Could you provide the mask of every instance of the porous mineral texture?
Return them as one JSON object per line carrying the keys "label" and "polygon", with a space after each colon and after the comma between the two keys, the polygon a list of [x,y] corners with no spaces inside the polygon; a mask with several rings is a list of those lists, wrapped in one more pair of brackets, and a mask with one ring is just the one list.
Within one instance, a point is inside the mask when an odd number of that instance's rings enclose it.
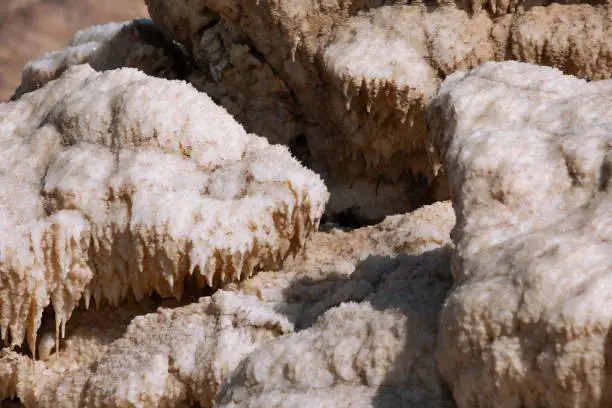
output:
{"label": "porous mineral texture", "polygon": [[[195,56],[200,72],[193,77],[201,77],[213,68],[218,82],[240,95],[242,106],[253,105],[267,82],[281,84],[291,92],[292,100],[283,91],[276,96],[268,92],[266,106],[282,106],[271,101],[277,96],[284,107],[279,112],[268,110],[265,115],[278,116],[285,136],[278,138],[279,130],[271,131],[275,140],[299,140],[307,147],[312,168],[324,176],[332,194],[328,211],[336,212],[348,209],[368,219],[375,219],[385,214],[402,212],[448,196],[446,177],[439,164],[428,160],[424,109],[444,78],[457,69],[470,69],[490,60],[515,59],[553,66],[588,79],[610,78],[612,71],[612,15],[608,2],[579,2],[575,4],[559,4],[540,1],[497,1],[421,2],[407,5],[405,1],[223,0],[146,0],[153,21]],[[269,67],[277,77],[267,75],[248,77],[248,90],[242,82],[228,80],[243,71],[247,60],[260,67]],[[223,41],[209,40],[226,30],[243,32],[234,47],[228,35]],[[239,51],[250,58],[241,60],[229,55]],[[207,62],[213,54],[214,65]]]}
{"label": "porous mineral texture", "polygon": [[[351,407],[453,407],[452,400],[439,381],[434,356],[438,316],[441,304],[451,284],[449,236],[455,218],[449,202],[423,208],[411,214],[389,217],[379,225],[346,232],[338,230],[314,233],[303,252],[287,260],[281,271],[260,272],[251,279],[226,285],[211,296],[184,306],[164,304],[154,313],[151,299],[116,309],[75,311],[59,354],[54,354],[44,361],[36,361],[12,351],[4,350],[0,355],[0,399],[16,395],[29,407],[83,406],[94,407],[182,407],[197,402],[204,407],[220,406],[265,407],[316,406]],[[42,328],[43,332],[53,332],[51,320]]]}
{"label": "porous mineral texture", "polygon": [[87,65],[78,65],[44,87],[0,106],[0,335],[11,346],[21,345],[25,337],[35,356],[36,335],[44,308],[51,303],[55,313],[56,330],[64,333],[66,321],[82,299],[86,308],[91,300],[116,305],[129,295],[139,300],[155,291],[163,297],[181,297],[186,276],[192,277],[199,286],[218,287],[221,283],[250,277],[256,270],[276,270],[287,256],[301,249],[306,239],[317,227],[329,194],[320,178],[294,160],[285,146],[271,145],[263,138],[248,133],[221,107],[186,83],[155,78],[129,68],[98,73]]}
{"label": "porous mineral texture", "polygon": [[458,72],[448,77],[427,110],[432,141],[447,167],[457,221],[453,234],[457,254],[453,261],[454,286],[442,308],[437,358],[440,372],[451,388],[459,407],[555,407],[562,408],[612,406],[612,195],[611,191],[612,157],[612,81],[587,81],[563,74],[555,69],[514,62],[486,64],[469,72]]}

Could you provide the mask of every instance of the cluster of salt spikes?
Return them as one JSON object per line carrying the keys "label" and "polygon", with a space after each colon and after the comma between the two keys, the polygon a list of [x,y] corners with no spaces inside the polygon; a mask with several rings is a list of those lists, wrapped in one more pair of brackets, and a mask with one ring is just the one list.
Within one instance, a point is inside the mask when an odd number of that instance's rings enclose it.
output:
{"label": "cluster of salt spikes", "polygon": [[104,301],[114,306],[131,293],[137,300],[155,291],[163,296],[181,297],[185,277],[191,273],[199,285],[213,286],[251,276],[256,269],[276,269],[287,256],[297,251],[310,233],[316,230],[329,195],[320,177],[302,167],[283,146],[270,145],[263,139],[247,133],[224,110],[187,84],[149,77],[133,68],[98,73],[84,65],[71,68],[61,77],[11,103],[0,105],[0,144],[8,146],[0,160],[0,188],[0,335],[12,347],[22,344],[27,333],[27,341],[35,356],[37,331],[41,323],[43,309],[51,303],[56,313],[56,345],[72,312],[82,299],[88,308],[92,297],[97,307]]}
{"label": "cluster of salt spikes", "polygon": [[[353,146],[350,150],[363,158],[365,171],[377,171],[377,167],[387,165],[391,157],[400,153],[406,156],[425,151],[425,129],[422,117],[422,110],[430,96],[436,93],[439,82],[437,72],[427,61],[426,36],[422,21],[422,9],[418,7],[399,9],[391,7],[379,9],[375,12],[355,16],[344,26],[335,31],[323,53],[323,60],[325,68],[342,98],[347,117],[352,109],[364,113],[359,115],[360,125],[356,131],[348,130]],[[343,117],[343,125],[351,121]],[[412,168],[418,172],[422,169]]]}
{"label": "cluster of salt spikes", "polygon": [[[362,155],[365,162],[365,170],[371,170],[388,162],[391,157],[399,152],[410,154],[425,151],[425,133],[422,124],[418,124],[421,107],[425,105],[425,98],[421,91],[408,87],[398,88],[396,83],[384,79],[357,77],[345,74],[340,79],[346,112],[350,111],[355,103],[359,104],[364,103],[366,112],[374,116],[383,111],[385,115],[393,115],[397,120],[391,123],[396,123],[400,126],[392,132],[386,127],[381,128],[366,126],[361,126],[355,132],[351,140],[354,147],[344,152],[349,155],[348,160],[355,160]],[[373,110],[374,105],[379,107]]]}
{"label": "cluster of salt spikes", "polygon": [[11,347],[21,344],[26,336],[34,356],[36,351],[36,331],[40,325],[43,309],[51,302],[54,306],[56,326],[56,345],[59,334],[64,335],[66,323],[93,275],[86,263],[89,238],[89,225],[79,212],[73,211],[61,211],[46,219],[18,227],[12,231],[3,230],[0,251],[0,280],[2,287],[0,294],[0,333],[6,345],[10,336]]}

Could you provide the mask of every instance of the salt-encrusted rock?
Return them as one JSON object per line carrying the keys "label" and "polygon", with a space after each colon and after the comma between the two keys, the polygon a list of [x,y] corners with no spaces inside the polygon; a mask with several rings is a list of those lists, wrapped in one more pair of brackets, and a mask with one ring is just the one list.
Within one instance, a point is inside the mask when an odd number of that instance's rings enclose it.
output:
{"label": "salt-encrusted rock", "polygon": [[456,402],[462,407],[554,407],[567,408],[608,406],[612,405],[612,291],[612,196],[610,183],[612,171],[612,81],[585,82],[554,69],[513,62],[486,64],[468,73],[462,72],[450,75],[429,107],[429,121],[433,143],[446,162],[457,220],[453,236],[457,250],[453,266],[455,285],[442,309],[437,360],[441,373],[452,389]]}
{"label": "salt-encrusted rock", "polygon": [[0,372],[12,373],[13,382],[4,396],[17,395],[27,407],[54,407],[60,405],[68,407],[181,407],[197,401],[203,406],[210,407],[220,383],[245,356],[257,346],[294,329],[287,317],[252,296],[246,296],[226,291],[220,291],[211,297],[202,298],[200,302],[176,308],[162,308],[156,313],[148,301],[141,305],[127,305],[115,310],[74,312],[74,329],[69,329],[61,353],[44,362],[33,362],[27,357],[6,351],[0,357]]}
{"label": "salt-encrusted rock", "polygon": [[[449,249],[437,249],[418,256],[401,256],[394,259],[384,258],[368,258],[349,279],[342,283],[304,281],[299,290],[288,291],[293,298],[303,299],[302,314],[296,322],[305,329],[294,334],[281,337],[260,347],[246,358],[222,388],[217,406],[253,408],[318,406],[323,407],[370,407],[374,408],[409,407],[454,407],[452,400],[445,392],[439,381],[434,355],[439,309],[451,284]],[[317,318],[318,314],[325,310],[320,303],[340,303],[340,305],[329,309]],[[327,298],[317,299],[319,292],[328,293]]]}
{"label": "salt-encrusted rock", "polygon": [[[204,92],[236,118],[248,131],[265,137],[271,142],[293,146],[305,131],[303,121],[290,91],[283,81],[253,48],[251,40],[236,26],[219,21],[219,15],[211,11],[207,28],[192,56],[198,64],[194,67],[178,45],[170,40],[148,19],[138,19],[131,22],[113,23],[91,27],[77,32],[66,49],[48,53],[26,64],[22,72],[22,82],[12,99],[17,99],[23,94],[39,88],[51,80],[55,79],[71,66],[87,63],[99,71],[128,67],[137,68],[149,75],[169,79],[187,79],[197,89]],[[299,153],[298,149],[293,149],[294,153]],[[299,157],[304,161],[308,157]]]}
{"label": "salt-encrusted rock", "polygon": [[223,109],[188,84],[149,77],[138,70],[128,68],[100,73],[84,64],[71,69],[42,88],[0,107],[0,335],[11,346],[22,344],[25,336],[33,352],[43,309],[51,303],[55,311],[57,329],[62,329],[82,297],[88,306],[90,297],[116,305],[130,293],[138,300],[154,291],[164,296],[181,297],[185,276],[192,275],[199,285],[213,286],[251,276],[255,270],[278,268],[286,256],[297,251],[318,225],[328,194],[320,178],[294,160],[284,146],[270,146],[264,139],[248,133]]}
{"label": "salt-encrusted rock", "polygon": [[51,80],[56,79],[71,66],[86,63],[99,71],[108,70],[126,67],[137,68],[149,75],[171,79],[183,77],[186,73],[186,68],[180,50],[169,41],[165,39],[163,34],[152,23],[150,19],[138,19],[131,22],[113,23],[91,27],[77,32],[72,39],[68,48],[58,51],[49,52],[37,59],[27,63],[22,70],[22,82],[12,99],[17,99],[23,94],[41,87]]}
{"label": "salt-encrusted rock", "polygon": [[[221,16],[219,24],[233,25],[251,40],[238,43],[257,56],[262,66],[270,66],[295,97],[296,109],[283,109],[284,123],[300,123],[314,168],[324,176],[332,193],[329,210],[335,212],[350,208],[366,218],[374,219],[386,214],[406,211],[449,195],[445,175],[439,172],[439,163],[430,163],[426,153],[425,106],[445,76],[459,69],[470,69],[489,60],[515,59],[555,66],[569,73],[592,79],[610,78],[612,74],[612,31],[609,5],[598,3],[537,5],[541,2],[497,1],[428,2],[408,5],[404,2],[360,1],[324,2],[305,0],[240,0],[146,0],[153,20],[195,55],[210,54],[206,49],[215,29],[211,9]],[[302,122],[285,113],[299,111]],[[237,89],[226,81],[231,90]]]}
{"label": "salt-encrusted rock", "polygon": [[[281,271],[262,272],[250,279],[226,285],[212,296],[186,306],[163,306],[154,314],[150,300],[116,309],[75,311],[60,353],[43,362],[6,351],[0,354],[0,385],[0,398],[16,395],[28,406],[53,407],[62,404],[67,407],[189,406],[195,400],[204,407],[212,407],[216,397],[220,406],[316,406],[342,406],[385,407],[400,406],[441,407],[452,406],[452,400],[444,392],[437,377],[434,356],[438,311],[451,282],[448,244],[454,217],[450,203],[438,203],[407,215],[389,217],[381,224],[348,232],[337,230],[312,234],[304,252],[286,262]],[[53,331],[53,322],[48,322],[43,331]]]}
{"label": "salt-encrusted rock", "polygon": [[[445,76],[459,69],[469,69],[489,60],[516,59],[559,67],[566,72],[592,79],[609,78],[612,72],[612,30],[607,23],[610,10],[604,5],[579,4],[538,7],[516,3],[489,3],[483,8],[478,2],[469,2],[458,8],[452,5],[391,5],[369,4],[366,11],[360,11],[364,5],[351,3],[321,6],[317,3],[299,2],[264,3],[249,1],[238,4],[208,0],[150,0],[149,7],[156,22],[183,45],[190,54],[187,58],[148,23],[126,26],[113,42],[108,40],[120,25],[94,28],[86,32],[103,33],[104,40],[88,41],[92,35],[76,35],[73,47],[29,64],[24,71],[23,89],[33,89],[68,66],[88,60],[95,68],[136,66],[150,73],[170,78],[185,78],[228,110],[249,131],[265,137],[272,143],[284,143],[306,165],[323,176],[333,194],[327,209],[328,214],[349,213],[360,223],[380,219],[386,214],[404,212],[449,195],[445,173],[428,156],[424,108]],[[192,58],[196,65],[186,64]],[[143,37],[141,31],[151,32]]]}

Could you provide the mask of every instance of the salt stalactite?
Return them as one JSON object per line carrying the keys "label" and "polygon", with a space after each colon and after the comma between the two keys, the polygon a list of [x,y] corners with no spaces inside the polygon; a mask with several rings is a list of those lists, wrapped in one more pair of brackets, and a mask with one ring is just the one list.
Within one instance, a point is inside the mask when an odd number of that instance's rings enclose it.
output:
{"label": "salt stalactite", "polygon": [[[243,34],[238,44],[252,44],[260,60],[270,67],[291,92],[291,101],[307,125],[318,129],[314,132],[302,132],[307,141],[314,168],[323,173],[332,193],[333,211],[351,209],[366,219],[375,219],[386,214],[411,210],[422,189],[399,177],[404,170],[423,174],[430,194],[439,200],[449,198],[447,174],[435,171],[440,166],[426,151],[425,108],[429,99],[435,95],[443,79],[455,71],[473,68],[487,61],[511,59],[554,66],[569,74],[592,80],[610,78],[612,54],[612,31],[609,27],[611,9],[606,2],[581,1],[568,4],[556,2],[540,7],[524,7],[520,1],[504,0],[485,2],[470,0],[433,2],[363,1],[348,0],[338,2],[302,1],[266,2],[227,0],[146,0],[152,19],[176,40],[188,46],[207,36],[208,31],[230,26]],[[211,29],[200,18],[202,8],[219,12],[220,21]],[[382,195],[375,194],[376,180],[389,180]],[[347,194],[355,185],[365,187]],[[207,67],[196,62],[200,71]],[[238,86],[230,85],[230,89],[241,90]],[[235,69],[226,69],[229,76]]]}
{"label": "salt stalactite", "polygon": [[[16,395],[30,406],[52,408],[58,405],[95,407],[170,406],[192,405],[233,407],[308,406],[314,401],[318,406],[341,407],[352,403],[364,407],[430,406],[452,408],[452,400],[438,381],[434,355],[438,313],[447,291],[451,286],[449,235],[456,219],[450,202],[423,207],[415,212],[389,217],[379,224],[350,231],[313,232],[304,251],[288,261],[280,271],[262,271],[251,279],[226,284],[212,295],[193,303],[176,307],[155,306],[152,302],[132,303],[113,310],[75,311],[69,326],[69,335],[61,354],[44,361],[33,362],[28,357],[9,350],[0,350],[0,396]],[[40,346],[42,359],[53,346],[53,335],[47,325]],[[306,216],[307,212],[295,211],[289,217]]]}
{"label": "salt stalactite", "polygon": [[[104,302],[116,306],[132,293],[137,300],[155,291],[164,297],[181,297],[185,276],[198,270],[197,283],[212,286],[252,276],[259,268],[276,269],[288,255],[296,253],[304,243],[305,236],[316,230],[329,194],[320,178],[293,159],[286,147],[271,145],[257,135],[249,134],[209,98],[185,83],[150,77],[132,68],[98,73],[85,64],[68,69],[59,79],[10,103],[0,105],[0,143],[14,148],[1,150],[0,167],[15,176],[0,184],[0,246],[0,335],[14,347],[26,338],[34,354],[43,309],[51,303],[56,315],[56,351],[70,316],[81,300],[89,308],[92,296],[96,309]],[[45,136],[49,148],[41,149],[36,138]],[[20,212],[14,208],[21,199]]]}

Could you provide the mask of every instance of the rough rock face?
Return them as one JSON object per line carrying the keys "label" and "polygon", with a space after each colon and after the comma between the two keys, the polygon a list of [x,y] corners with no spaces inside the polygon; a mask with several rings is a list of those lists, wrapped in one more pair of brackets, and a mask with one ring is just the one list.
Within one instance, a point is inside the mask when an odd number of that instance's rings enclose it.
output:
{"label": "rough rock face", "polygon": [[137,70],[128,68],[100,73],[85,65],[70,68],[58,79],[16,101],[0,105],[0,336],[12,346],[22,344],[27,331],[27,341],[35,354],[36,336],[44,307],[53,304],[57,330],[64,331],[66,321],[83,296],[86,307],[93,296],[97,306],[104,300],[115,306],[130,293],[138,300],[154,291],[163,296],[181,297],[186,276],[191,275],[199,286],[213,286],[251,276],[255,270],[278,268],[286,256],[300,249],[312,231],[316,230],[329,194],[319,177],[301,166],[283,146],[270,146],[265,139],[249,134],[223,110],[188,84],[150,77]]}
{"label": "rough rock face", "polygon": [[188,76],[188,81],[197,89],[208,94],[214,101],[227,109],[249,131],[264,136],[271,142],[294,146],[300,137],[306,131],[304,122],[295,102],[295,98],[286,84],[257,51],[252,42],[237,26],[220,21],[216,13],[210,12],[210,21],[199,40],[198,47],[193,50],[193,56],[195,67]]}
{"label": "rough rock face", "polygon": [[462,72],[450,75],[432,102],[428,113],[433,143],[446,162],[458,221],[452,236],[457,246],[453,266],[455,285],[442,309],[437,362],[444,379],[451,385],[456,402],[462,407],[600,407],[612,405],[612,299],[610,290],[612,280],[612,81],[587,82],[549,68],[509,62],[486,64],[468,73]]}
{"label": "rough rock face", "polygon": [[[430,2],[408,5],[404,2],[362,1],[326,2],[295,0],[283,1],[147,0],[150,14],[155,22],[196,56],[219,55],[223,47],[210,45],[211,30],[240,30],[250,41],[242,39],[238,42],[242,50],[258,56],[260,65],[269,66],[294,97],[296,107],[283,109],[284,123],[299,124],[287,130],[284,140],[303,135],[313,162],[312,168],[324,176],[332,193],[329,210],[334,211],[350,208],[370,219],[390,213],[406,211],[449,194],[445,174],[438,172],[439,164],[428,161],[424,109],[445,76],[459,69],[470,69],[489,60],[515,59],[558,67],[568,73],[591,79],[610,78],[612,71],[612,33],[610,9],[608,3],[552,4],[537,1],[521,2]],[[246,100],[257,100],[257,95],[221,78],[220,83],[240,91]],[[231,76],[243,62],[224,64],[223,75]],[[204,72],[210,69],[209,63],[196,63]],[[296,110],[302,116],[286,114]]]}
{"label": "rough rock face", "polygon": [[[452,401],[439,382],[434,357],[438,312],[451,282],[448,242],[455,216],[448,202],[425,207],[411,214],[389,217],[381,224],[348,232],[338,230],[313,234],[304,252],[286,262],[281,271],[262,272],[250,279],[226,285],[212,296],[185,306],[163,306],[157,312],[144,314],[153,307],[150,301],[109,311],[75,311],[60,354],[34,363],[27,357],[5,350],[0,356],[0,398],[17,394],[27,406],[54,407],[61,403],[67,406],[113,407],[144,406],[187,406],[196,400],[204,407],[218,406],[283,407],[293,406],[380,407],[412,406],[427,407],[453,407]],[[42,330],[49,333],[54,328],[50,321]]]}

